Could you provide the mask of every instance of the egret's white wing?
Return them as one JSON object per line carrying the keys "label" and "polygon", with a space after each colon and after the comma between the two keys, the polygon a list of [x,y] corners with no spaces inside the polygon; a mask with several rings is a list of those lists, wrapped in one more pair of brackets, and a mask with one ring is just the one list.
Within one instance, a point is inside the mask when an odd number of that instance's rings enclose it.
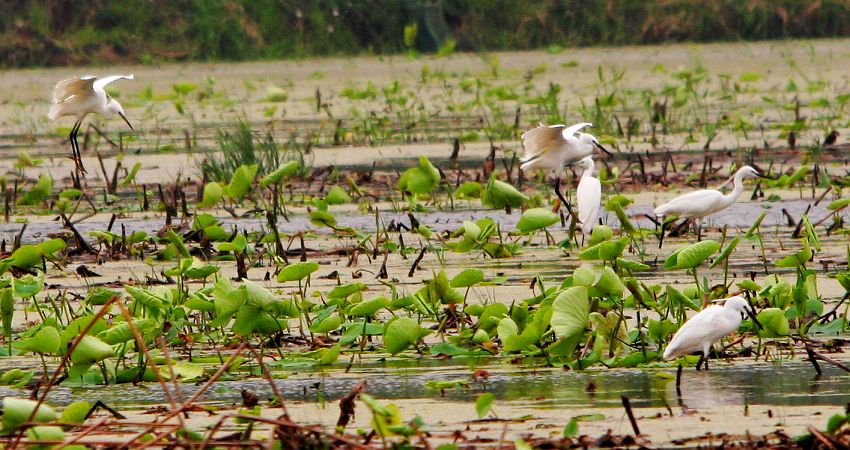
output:
{"label": "egret's white wing", "polygon": [[521,139],[524,140],[527,138],[527,135],[532,135],[538,133],[540,129],[551,128],[556,129],[565,128],[564,124],[553,125],[547,126],[541,123],[539,123],[537,127],[531,129],[525,132],[521,135]]}
{"label": "egret's white wing", "polygon": [[59,81],[54,87],[52,96],[54,104],[62,103],[75,96],[83,96],[93,94],[93,85],[96,79],[95,77],[88,75],[81,77],[75,77]]}
{"label": "egret's white wing", "polygon": [[565,125],[556,125],[554,126],[539,126],[525,132],[521,136],[523,143],[525,153],[521,161],[526,162],[538,157],[545,153],[558,148],[564,143],[561,131]]}
{"label": "egret's white wing", "polygon": [[578,185],[576,193],[579,213],[578,216],[579,221],[582,225],[582,230],[585,234],[590,232],[598,217],[599,208],[601,203],[601,184],[599,180],[592,176],[582,176]]}
{"label": "egret's white wing", "polygon": [[724,196],[719,191],[713,190],[700,190],[688,193],[675,198],[670,201],[655,208],[654,213],[659,216],[672,214],[683,218],[698,217],[702,217],[713,212],[719,203],[723,201]]}
{"label": "egret's white wing", "polygon": [[574,137],[575,133],[588,126],[592,126],[592,123],[578,123],[565,128],[562,132],[563,137],[566,139],[570,137]]}
{"label": "egret's white wing", "polygon": [[122,79],[133,80],[135,75],[131,74],[129,75],[114,75],[96,79],[93,84],[93,89],[98,92],[103,91],[106,86],[111,83],[117,80]]}

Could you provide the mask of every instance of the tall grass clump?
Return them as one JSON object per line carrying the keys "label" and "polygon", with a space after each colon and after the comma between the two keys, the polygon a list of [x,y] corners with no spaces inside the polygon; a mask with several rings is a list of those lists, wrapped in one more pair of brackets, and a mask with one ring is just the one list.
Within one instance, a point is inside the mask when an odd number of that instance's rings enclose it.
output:
{"label": "tall grass clump", "polygon": [[281,152],[270,131],[263,134],[252,129],[251,125],[245,117],[240,117],[233,129],[219,131],[218,138],[218,146],[221,154],[211,154],[202,159],[197,161],[197,166],[203,177],[208,180],[226,182],[230,180],[238,167],[245,165],[259,165],[258,174],[261,176],[272,171],[288,159],[296,159],[291,157],[294,152]]}

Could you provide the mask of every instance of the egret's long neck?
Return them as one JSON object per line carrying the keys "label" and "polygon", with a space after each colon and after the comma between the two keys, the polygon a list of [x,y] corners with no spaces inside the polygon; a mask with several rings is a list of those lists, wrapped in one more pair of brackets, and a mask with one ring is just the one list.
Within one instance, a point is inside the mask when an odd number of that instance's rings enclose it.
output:
{"label": "egret's long neck", "polygon": [[735,175],[733,182],[733,190],[729,194],[724,196],[725,201],[727,205],[734,203],[743,192],[744,188],[743,181],[744,175],[743,173],[739,173]]}

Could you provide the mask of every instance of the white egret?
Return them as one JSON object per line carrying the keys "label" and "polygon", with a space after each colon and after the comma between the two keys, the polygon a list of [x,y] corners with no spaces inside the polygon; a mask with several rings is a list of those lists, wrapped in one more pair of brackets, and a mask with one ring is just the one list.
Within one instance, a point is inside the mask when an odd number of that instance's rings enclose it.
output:
{"label": "white egret", "polygon": [[582,231],[585,235],[589,234],[596,223],[598,217],[601,200],[601,184],[598,178],[593,176],[594,164],[592,157],[587,156],[576,164],[584,169],[578,185],[576,192],[578,208],[578,219],[581,224]]}
{"label": "white egret", "polygon": [[578,132],[592,123],[580,123],[567,127],[562,124],[549,126],[541,125],[525,132],[521,136],[525,153],[521,160],[521,171],[526,172],[540,169],[549,172],[554,172],[556,177],[553,187],[560,203],[568,205],[560,191],[560,177],[563,166],[574,163],[592,154],[595,147],[609,155],[612,154],[603,147],[592,134]]}
{"label": "white egret", "polygon": [[700,366],[704,361],[706,371],[708,367],[708,357],[712,344],[722,338],[736,330],[740,327],[744,313],[748,314],[759,327],[754,310],[751,311],[749,303],[746,299],[740,296],[734,296],[726,299],[722,306],[716,304],[708,306],[687,321],[675,334],[663,354],[664,359],[669,360],[685,355],[701,351],[701,357],[697,365],[697,370],[700,370]]}
{"label": "white egret", "polygon": [[48,118],[53,121],[62,116],[71,115],[77,118],[69,136],[72,148],[72,158],[75,162],[78,172],[85,172],[82,162],[77,136],[83,119],[90,113],[97,113],[108,119],[118,114],[133,131],[132,126],[126,117],[122,106],[105,92],[105,87],[116,80],[123,79],[133,80],[134,76],[130,75],[114,75],[101,78],[89,75],[71,78],[60,81],[54,87],[52,97],[53,101],[48,114]]}
{"label": "white egret", "polygon": [[[659,206],[654,209],[654,214],[659,217],[673,215],[688,220],[695,220],[700,226],[702,218],[720,211],[728,207],[737,200],[744,190],[743,178],[753,176],[767,178],[755,169],[749,166],[743,166],[736,172],[734,176],[725,182],[721,187],[732,181],[734,186],[732,191],[727,195],[722,194],[719,190],[711,189],[704,189],[688,193],[675,198],[670,201]],[[661,242],[659,246],[663,243],[664,225],[662,225],[661,236]],[[698,234],[701,227],[697,226]]]}

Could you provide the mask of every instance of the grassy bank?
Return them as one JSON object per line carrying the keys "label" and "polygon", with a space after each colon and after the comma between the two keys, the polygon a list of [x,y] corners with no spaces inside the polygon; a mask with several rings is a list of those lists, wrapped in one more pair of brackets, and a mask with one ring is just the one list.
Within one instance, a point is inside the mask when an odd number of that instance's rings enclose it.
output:
{"label": "grassy bank", "polygon": [[118,2],[51,0],[29,1],[0,0],[0,66],[13,67],[188,60],[231,60],[285,58],[364,53],[396,53],[413,49],[431,52],[450,40],[460,50],[475,51],[570,47],[574,46],[642,44],[676,41],[754,40],[799,37],[829,37],[850,35],[850,3],[846,0],[801,1],[793,0],[684,0],[631,0],[587,2],[576,0],[431,0],[384,0],[362,1],[324,0],[129,0]]}

